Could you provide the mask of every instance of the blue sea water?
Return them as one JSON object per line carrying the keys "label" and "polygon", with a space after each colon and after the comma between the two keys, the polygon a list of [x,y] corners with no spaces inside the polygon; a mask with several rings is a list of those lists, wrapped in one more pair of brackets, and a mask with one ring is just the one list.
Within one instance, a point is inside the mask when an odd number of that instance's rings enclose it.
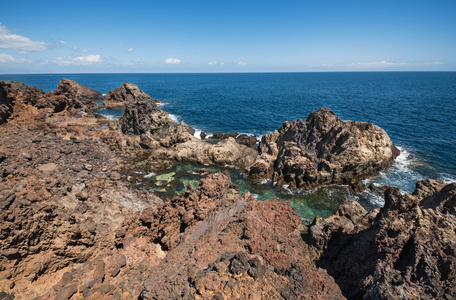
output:
{"label": "blue sea water", "polygon": [[[194,74],[68,74],[0,75],[0,80],[18,80],[42,89],[47,92],[55,89],[61,78],[68,78],[103,93],[122,85],[125,81],[136,84],[154,98],[163,101],[162,109],[179,121],[183,121],[198,130],[210,133],[215,131],[248,133],[260,136],[278,129],[284,121],[307,118],[310,112],[321,107],[330,107],[342,120],[369,121],[383,128],[402,152],[391,169],[377,177],[366,181],[384,185],[399,186],[404,192],[411,193],[417,180],[428,178],[456,182],[456,72],[343,72],[339,73],[258,73]],[[112,117],[120,115],[123,110],[103,112]]]}

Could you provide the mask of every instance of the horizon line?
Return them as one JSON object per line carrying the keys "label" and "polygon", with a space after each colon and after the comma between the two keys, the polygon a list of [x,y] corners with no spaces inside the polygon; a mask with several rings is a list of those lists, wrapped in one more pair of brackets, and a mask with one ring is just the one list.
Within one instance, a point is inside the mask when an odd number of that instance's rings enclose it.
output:
{"label": "horizon line", "polygon": [[126,74],[265,74],[288,73],[419,73],[417,72],[425,73],[435,73],[444,72],[448,73],[452,72],[456,72],[456,70],[358,70],[356,71],[256,71],[234,72],[168,72],[61,72],[39,73],[0,73],[0,76],[9,75],[49,75],[72,74]]}

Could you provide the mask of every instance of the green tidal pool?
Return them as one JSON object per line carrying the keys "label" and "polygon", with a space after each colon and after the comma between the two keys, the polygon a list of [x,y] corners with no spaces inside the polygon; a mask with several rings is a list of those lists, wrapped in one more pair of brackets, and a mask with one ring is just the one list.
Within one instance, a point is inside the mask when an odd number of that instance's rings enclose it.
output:
{"label": "green tidal pool", "polygon": [[324,218],[329,216],[336,211],[339,205],[346,199],[358,200],[362,206],[369,210],[382,205],[382,199],[368,191],[357,195],[351,194],[346,186],[328,186],[310,190],[290,190],[276,187],[269,181],[259,184],[254,183],[251,179],[244,175],[234,168],[224,167],[206,166],[187,163],[181,163],[169,169],[147,174],[143,171],[138,172],[137,181],[137,185],[138,189],[149,191],[164,199],[171,198],[178,195],[187,189],[189,183],[193,189],[200,185],[200,179],[211,173],[223,172],[227,169],[230,174],[233,183],[239,186],[241,194],[247,190],[254,195],[256,199],[260,201],[272,198],[280,199],[291,202],[292,205],[297,211],[302,220],[308,223],[312,221],[317,215]]}

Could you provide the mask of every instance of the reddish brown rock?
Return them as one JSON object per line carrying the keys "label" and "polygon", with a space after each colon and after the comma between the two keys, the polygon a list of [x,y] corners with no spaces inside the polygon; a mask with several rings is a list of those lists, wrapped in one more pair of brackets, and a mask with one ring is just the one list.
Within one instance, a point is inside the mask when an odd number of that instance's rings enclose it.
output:
{"label": "reddish brown rock", "polygon": [[151,98],[148,94],[139,89],[137,85],[124,82],[123,85],[113,90],[109,91],[103,100],[103,104],[108,108],[120,108],[124,107],[129,103],[136,101],[141,101],[146,100],[151,102],[158,103],[159,101]]}
{"label": "reddish brown rock", "polygon": [[102,94],[96,91],[85,86],[81,85],[74,81],[63,78],[59,83],[56,92],[60,93],[61,94],[70,94],[74,95],[80,100],[84,102],[86,100],[101,100],[102,98]]}
{"label": "reddish brown rock", "polygon": [[44,95],[44,91],[40,89],[34,87],[30,87],[21,82],[15,81],[0,81],[0,124],[6,123],[8,118],[13,114],[13,108],[17,103],[17,109],[22,105],[35,105],[37,100]]}
{"label": "reddish brown rock", "polygon": [[231,183],[229,175],[220,173],[207,176],[198,188],[186,192],[166,202],[155,211],[146,210],[135,219],[125,223],[127,236],[146,236],[149,240],[159,244],[166,253],[166,257],[157,265],[151,268],[141,294],[142,299],[167,299],[177,297],[188,299],[204,299],[213,297],[240,298],[255,297],[259,299],[266,297],[283,299],[312,297],[316,299],[343,298],[338,288],[324,270],[312,267],[306,246],[301,237],[304,227],[296,212],[289,203],[274,199],[263,202],[256,201],[247,191],[241,196],[238,188]]}

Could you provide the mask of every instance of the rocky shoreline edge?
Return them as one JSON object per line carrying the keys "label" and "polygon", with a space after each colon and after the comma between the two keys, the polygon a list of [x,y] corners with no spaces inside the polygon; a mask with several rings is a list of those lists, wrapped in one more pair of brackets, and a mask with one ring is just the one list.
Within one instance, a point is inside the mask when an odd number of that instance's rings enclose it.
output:
{"label": "rocky shoreline edge", "polygon": [[165,201],[146,191],[139,191],[127,180],[138,159],[151,171],[182,161],[209,164],[233,165],[256,180],[271,178],[276,185],[292,188],[308,188],[329,184],[348,184],[360,190],[360,181],[390,167],[399,152],[383,130],[370,123],[340,120],[331,110],[324,108],[311,113],[307,119],[284,123],[280,129],[262,138],[256,148],[248,141],[231,137],[210,143],[195,138],[193,129],[185,123],[176,124],[156,105],[156,101],[134,85],[126,83],[105,96],[107,107],[125,107],[125,114],[115,123],[93,112],[102,95],[71,80],[62,79],[55,91],[47,93],[19,82],[0,81],[0,299],[345,299],[454,299],[456,295],[456,183],[448,184],[431,180],[419,181],[413,195],[404,195],[395,187],[384,190],[385,206],[368,212],[355,201],[346,200],[333,215],[325,219],[317,217],[311,224],[304,224],[289,203],[274,199],[258,201],[247,191],[241,195],[227,173],[209,174],[196,189],[189,186],[181,195]]}

